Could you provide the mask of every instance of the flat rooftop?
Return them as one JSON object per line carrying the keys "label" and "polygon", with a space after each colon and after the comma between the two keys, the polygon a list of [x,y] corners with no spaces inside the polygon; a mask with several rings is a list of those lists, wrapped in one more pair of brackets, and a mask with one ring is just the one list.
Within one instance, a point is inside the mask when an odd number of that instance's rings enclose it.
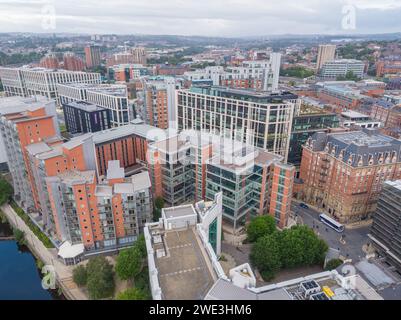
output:
{"label": "flat rooftop", "polygon": [[357,118],[370,119],[368,115],[367,115],[351,110],[340,113],[342,116],[350,119]]}
{"label": "flat rooftop", "polygon": [[[214,281],[201,248],[194,230],[191,227],[185,230],[165,232],[162,236],[164,241],[160,243],[154,244],[156,266],[159,274],[159,283],[163,295],[163,299],[170,300],[200,300],[204,298],[208,291],[213,285]],[[167,256],[161,257],[157,257],[157,250],[165,250]]]}
{"label": "flat rooftop", "polygon": [[370,135],[362,131],[349,131],[351,132],[338,133],[334,133],[329,136],[344,143],[348,145],[352,144],[373,147],[391,146],[396,139],[380,134],[374,134]]}
{"label": "flat rooftop", "polygon": [[107,110],[107,109],[91,103],[83,101],[77,101],[66,104],[69,106],[77,108],[87,112],[90,112],[103,110]]}
{"label": "flat rooftop", "polygon": [[170,218],[174,218],[186,216],[191,215],[196,215],[196,213],[192,205],[183,205],[174,207],[167,208],[163,208],[163,212],[168,220],[169,217]]}
{"label": "flat rooftop", "polygon": [[202,94],[222,97],[260,103],[289,103],[284,100],[297,99],[298,95],[292,93],[287,91],[284,91],[280,93],[274,93],[262,92],[250,89],[239,89],[227,87],[219,86],[201,85],[196,86],[192,86],[189,90],[191,92]]}

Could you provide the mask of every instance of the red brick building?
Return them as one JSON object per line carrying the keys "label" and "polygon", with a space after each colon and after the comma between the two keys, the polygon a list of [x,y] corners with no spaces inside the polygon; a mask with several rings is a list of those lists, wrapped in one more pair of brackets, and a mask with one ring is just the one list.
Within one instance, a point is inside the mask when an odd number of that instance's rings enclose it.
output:
{"label": "red brick building", "polygon": [[401,179],[401,141],[379,134],[373,130],[364,129],[364,131],[355,131],[329,134],[325,133],[317,133],[309,138],[303,149],[300,171],[301,184],[297,188],[296,197],[306,202],[317,206],[343,223],[348,223],[370,218],[376,208],[377,199],[384,181]]}

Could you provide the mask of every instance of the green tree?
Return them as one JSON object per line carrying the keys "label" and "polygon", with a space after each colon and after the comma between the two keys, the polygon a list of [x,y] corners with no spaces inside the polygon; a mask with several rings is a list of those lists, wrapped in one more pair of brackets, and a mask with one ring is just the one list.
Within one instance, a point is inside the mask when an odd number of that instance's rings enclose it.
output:
{"label": "green tree", "polygon": [[261,216],[258,216],[251,220],[246,229],[247,233],[247,238],[249,242],[255,242],[261,237],[267,234],[272,234],[275,230],[276,232],[276,225],[275,221],[273,217],[269,215],[265,215]]}
{"label": "green tree", "polygon": [[26,245],[26,242],[25,235],[24,231],[22,231],[16,228],[13,229],[13,234],[16,241],[19,245]]}
{"label": "green tree", "polygon": [[155,207],[158,209],[162,209],[164,206],[164,199],[161,197],[156,197],[155,202]]}
{"label": "green tree", "polygon": [[1,176],[0,181],[0,206],[6,203],[11,197],[13,193],[13,189],[11,185],[3,178]]}
{"label": "green tree", "polygon": [[305,68],[301,66],[293,66],[295,67],[290,67],[286,69],[280,69],[280,76],[292,77],[301,78],[306,78],[311,76],[315,74],[315,72],[311,70]]}
{"label": "green tree", "polygon": [[309,227],[305,225],[298,225],[292,227],[289,231],[293,236],[300,240],[303,244],[302,256],[303,256],[302,260],[300,261],[300,265],[307,265],[322,264],[324,260],[328,247],[326,243],[315,234],[313,230]]}
{"label": "green tree", "polygon": [[84,265],[80,265],[73,269],[73,280],[79,287],[84,286],[87,284],[87,280],[88,276],[86,268]]}
{"label": "green tree", "polygon": [[302,239],[289,229],[285,229],[280,234],[280,251],[281,257],[282,267],[287,268],[291,268],[299,266],[303,264],[304,256],[303,257],[304,248],[303,244]]}
{"label": "green tree", "polygon": [[142,269],[143,265],[143,259],[141,250],[136,246],[131,248],[125,249],[120,252],[117,258],[115,269],[117,274],[120,279],[125,280],[131,279],[140,273]]}
{"label": "green tree", "polygon": [[89,295],[91,299],[101,299],[110,297],[113,295],[115,287],[113,269],[112,265],[108,262],[106,258],[102,256],[98,256],[89,260],[86,268],[87,272],[87,287]]}
{"label": "green tree", "polygon": [[141,289],[134,287],[135,288],[130,288],[125,291],[122,292],[117,295],[117,300],[149,300],[150,298],[146,292]]}
{"label": "green tree", "polygon": [[278,239],[278,233],[272,233],[274,234],[266,235],[258,239],[251,249],[250,259],[253,265],[257,267],[262,276],[265,281],[271,280],[280,269],[281,265],[280,256],[280,247]]}
{"label": "green tree", "polygon": [[143,234],[141,235],[140,235],[134,245],[141,253],[141,255],[143,259],[147,258],[147,252],[145,238]]}
{"label": "green tree", "polygon": [[345,76],[339,76],[335,79],[338,81],[358,81],[361,79],[352,72],[354,71],[348,71]]}
{"label": "green tree", "polygon": [[325,270],[329,271],[335,269],[344,263],[343,262],[341,259],[332,259],[330,260],[326,263]]}

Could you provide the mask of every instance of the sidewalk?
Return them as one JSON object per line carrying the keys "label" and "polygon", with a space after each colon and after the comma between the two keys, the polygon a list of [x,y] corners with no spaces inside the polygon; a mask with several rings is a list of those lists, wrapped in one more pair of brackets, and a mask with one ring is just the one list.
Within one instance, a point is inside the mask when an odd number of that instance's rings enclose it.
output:
{"label": "sidewalk", "polygon": [[25,233],[25,238],[31,251],[46,265],[52,265],[55,269],[57,281],[62,288],[66,298],[77,300],[87,300],[88,298],[81,289],[76,286],[71,284],[72,280],[72,271],[74,267],[65,265],[57,259],[57,253],[56,249],[47,249],[43,244],[33,233],[20,217],[16,213],[10,205],[6,204],[1,207],[1,208],[11,225],[19,229]]}

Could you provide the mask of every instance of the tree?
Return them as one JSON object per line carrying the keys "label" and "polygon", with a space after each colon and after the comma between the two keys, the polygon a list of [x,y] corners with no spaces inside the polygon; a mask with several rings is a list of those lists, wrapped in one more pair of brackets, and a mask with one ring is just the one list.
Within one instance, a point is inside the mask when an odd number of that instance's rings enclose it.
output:
{"label": "tree", "polygon": [[84,286],[87,284],[87,279],[88,277],[86,268],[84,265],[80,265],[73,269],[73,280],[79,287]]}
{"label": "tree", "polygon": [[326,243],[315,234],[313,230],[309,227],[304,225],[298,225],[292,227],[289,231],[291,234],[302,242],[302,259],[299,265],[307,265],[322,264],[324,260],[328,247]]}
{"label": "tree", "polygon": [[302,239],[295,234],[291,229],[285,229],[280,234],[280,250],[282,267],[287,268],[291,268],[299,266],[303,264],[303,253],[304,249]]}
{"label": "tree", "polygon": [[344,263],[343,262],[341,259],[332,259],[330,260],[326,263],[325,270],[329,271],[335,269]]}
{"label": "tree", "polygon": [[19,245],[26,245],[26,242],[25,235],[24,231],[22,231],[16,228],[13,229],[13,234],[16,241]]}
{"label": "tree", "polygon": [[117,300],[149,300],[150,298],[146,292],[138,288],[134,287],[135,288],[130,288],[125,291],[122,292],[117,295]]}
{"label": "tree", "polygon": [[141,235],[140,235],[134,245],[141,253],[142,258],[147,258],[147,252],[145,238],[143,234]]}
{"label": "tree", "polygon": [[251,220],[246,229],[247,231],[247,235],[248,241],[253,242],[257,241],[259,238],[267,234],[269,235],[276,231],[276,225],[275,221],[273,217],[269,215],[264,215],[262,216],[258,216]]}
{"label": "tree", "polygon": [[142,269],[143,265],[143,260],[142,253],[139,247],[136,246],[131,248],[120,251],[119,255],[118,255],[115,268],[116,272],[120,279],[125,280],[131,279],[140,273]]}
{"label": "tree", "polygon": [[4,204],[9,200],[13,193],[13,189],[11,185],[3,178],[1,176],[0,181],[0,206]]}
{"label": "tree", "polygon": [[87,287],[89,295],[91,299],[100,299],[107,298],[113,295],[115,287],[113,269],[112,265],[108,262],[106,258],[102,256],[98,256],[89,260],[86,268],[87,274]]}
{"label": "tree", "polygon": [[273,278],[275,274],[279,270],[281,266],[280,255],[280,246],[278,240],[278,233],[272,233],[264,236],[258,239],[251,249],[250,259],[253,265],[258,268],[264,280],[267,281]]}
{"label": "tree", "polygon": [[162,209],[164,206],[164,199],[161,197],[156,197],[155,202],[155,207],[158,209]]}
{"label": "tree", "polygon": [[335,79],[338,81],[343,81],[347,80],[352,81],[358,81],[361,79],[352,72],[354,71],[348,71],[345,76],[339,76]]}

